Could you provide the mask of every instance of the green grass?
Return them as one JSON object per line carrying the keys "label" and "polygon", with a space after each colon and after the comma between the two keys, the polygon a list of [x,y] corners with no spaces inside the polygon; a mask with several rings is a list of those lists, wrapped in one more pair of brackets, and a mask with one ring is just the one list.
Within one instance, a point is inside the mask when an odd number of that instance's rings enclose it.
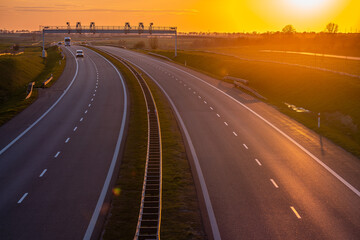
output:
{"label": "green grass", "polygon": [[[267,98],[269,103],[275,106],[281,111],[333,141],[355,155],[360,157],[360,87],[360,83],[359,79],[326,72],[297,67],[271,63],[257,62],[240,60],[233,57],[193,51],[179,51],[176,58],[173,57],[173,51],[158,50],[153,52],[172,58],[175,61],[182,64],[186,61],[187,66],[198,70],[216,78],[220,79],[225,76],[229,75],[249,80],[249,86]],[[302,113],[297,113],[287,108],[284,104],[285,102],[308,109],[313,112],[312,114]],[[316,113],[322,112],[322,127],[317,129]]]}
{"label": "green grass", "polygon": [[[164,239],[188,240],[193,239],[204,239],[204,235],[195,188],[181,135],[172,111],[165,98],[152,81],[146,79],[150,87],[157,105],[160,120],[163,149],[163,191],[161,233],[161,238]],[[119,177],[114,188],[120,190],[120,195],[113,195],[111,211],[105,229],[103,239],[132,239],[135,233],[139,211],[144,173],[144,166],[146,158],[147,142],[147,126],[146,107],[141,89],[137,81],[129,71],[129,70],[106,54],[101,53],[110,60],[117,66],[124,76],[130,93],[130,124],[126,142],[124,155],[121,163]],[[92,48],[90,48],[98,52],[102,52]]]}
{"label": "green grass", "polygon": [[328,57],[322,57],[320,52],[319,56],[302,55],[300,54],[287,53],[263,52],[261,51],[265,49],[268,50],[268,48],[260,47],[239,47],[235,48],[210,48],[205,50],[214,51],[212,52],[221,53],[234,55],[245,58],[260,60],[274,61],[288,63],[297,64],[314,67],[325,68],[335,71],[345,72],[352,74],[360,75],[360,61],[349,60],[345,59],[332,58]]}
{"label": "green grass", "polygon": [[[34,47],[30,48],[26,48],[24,54],[16,56],[0,56],[0,63],[0,125],[5,123],[18,113],[35,101],[37,97],[37,92],[35,88],[32,95],[29,99],[25,100],[27,85],[31,82],[35,82],[35,87],[40,87],[43,81],[52,73],[54,77],[52,82],[55,82],[62,72],[65,66],[65,60],[60,60],[62,59],[60,52],[57,47],[52,47],[48,49],[48,56],[46,60],[41,57],[41,49],[38,47]],[[59,66],[59,59],[62,63]]]}

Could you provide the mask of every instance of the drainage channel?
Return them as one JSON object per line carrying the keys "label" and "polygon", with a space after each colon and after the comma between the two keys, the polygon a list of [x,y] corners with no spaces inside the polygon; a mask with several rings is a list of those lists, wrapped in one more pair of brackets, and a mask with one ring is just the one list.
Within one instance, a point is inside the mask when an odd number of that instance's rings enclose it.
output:
{"label": "drainage channel", "polygon": [[110,53],[106,52],[107,53],[125,65],[134,75],[137,79],[142,89],[146,101],[148,116],[148,144],[146,160],[144,180],[143,184],[141,204],[137,226],[134,240],[145,240],[160,239],[161,210],[162,190],[162,150],[160,126],[156,105],[149,87],[143,78],[141,74],[136,71],[133,67],[124,60],[122,60]]}

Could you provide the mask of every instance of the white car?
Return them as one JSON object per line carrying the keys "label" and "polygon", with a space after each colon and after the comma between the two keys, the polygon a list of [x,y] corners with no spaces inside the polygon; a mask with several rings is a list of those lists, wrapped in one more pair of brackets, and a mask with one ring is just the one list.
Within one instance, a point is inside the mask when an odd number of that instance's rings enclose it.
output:
{"label": "white car", "polygon": [[76,53],[76,57],[84,57],[84,53],[83,50],[77,50]]}

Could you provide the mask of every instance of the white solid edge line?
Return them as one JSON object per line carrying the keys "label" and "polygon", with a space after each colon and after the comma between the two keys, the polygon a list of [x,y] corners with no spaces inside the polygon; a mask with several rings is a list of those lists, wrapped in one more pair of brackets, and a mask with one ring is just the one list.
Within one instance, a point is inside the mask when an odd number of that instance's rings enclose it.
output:
{"label": "white solid edge line", "polygon": [[64,91],[63,93],[51,107],[41,116],[33,123],[26,129],[14,139],[6,146],[0,151],[0,155],[2,154],[8,149],[22,137],[29,131],[39,122],[56,106],[68,91],[74,82],[76,77],[78,73],[78,62],[76,59],[75,55],[69,50],[68,50],[73,56],[75,60],[76,64],[76,71],[74,76],[72,80],[68,86]]}
{"label": "white solid edge line", "polygon": [[360,197],[360,191],[358,190],[349,183],[319,159],[298,143],[292,138],[278,128],[263,117],[247,106],[228,94],[209,83],[194,75],[176,67],[169,64],[165,62],[163,62],[153,58],[150,58],[153,60],[166,65],[172,68],[182,72],[190,76],[191,76],[207,85],[220,92],[239,104],[246,109],[262,120],[294,144],[309,156],[312,158],[319,164],[335,177],[352,191],[359,197]]}
{"label": "white solid edge line", "polygon": [[95,53],[104,59],[114,68],[121,80],[122,85],[124,93],[124,108],[122,120],[119,134],[114,152],[111,164],[105,181],[100,195],[92,216],[84,236],[83,239],[86,240],[90,239],[96,224],[99,215],[106,196],[111,180],[114,171],[120,148],[124,133],[126,119],[127,111],[127,97],[126,88],[123,77],[122,76],[114,65],[104,57],[101,55],[93,51]]}
{"label": "white solid edge line", "polygon": [[214,239],[217,240],[221,240],[221,238],[216,219],[212,205],[204,178],[198,158],[194,147],[187,129],[179,113],[179,112],[174,103],[169,96],[158,82],[149,74],[143,69],[132,61],[128,60],[130,62],[150,77],[162,91],[172,106],[177,117],[183,130],[188,143],[194,161],[200,184],[204,199],[212,230]]}
{"label": "white solid edge line", "polygon": [[19,204],[25,199],[28,194],[29,193],[25,193],[17,203]]}

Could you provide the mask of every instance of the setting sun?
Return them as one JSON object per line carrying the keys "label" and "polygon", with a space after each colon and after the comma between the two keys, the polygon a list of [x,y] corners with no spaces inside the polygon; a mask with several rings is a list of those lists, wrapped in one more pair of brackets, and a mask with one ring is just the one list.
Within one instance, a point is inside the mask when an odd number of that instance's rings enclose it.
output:
{"label": "setting sun", "polygon": [[289,0],[290,4],[297,8],[305,9],[307,10],[314,9],[318,9],[322,7],[326,4],[327,1],[325,0]]}

